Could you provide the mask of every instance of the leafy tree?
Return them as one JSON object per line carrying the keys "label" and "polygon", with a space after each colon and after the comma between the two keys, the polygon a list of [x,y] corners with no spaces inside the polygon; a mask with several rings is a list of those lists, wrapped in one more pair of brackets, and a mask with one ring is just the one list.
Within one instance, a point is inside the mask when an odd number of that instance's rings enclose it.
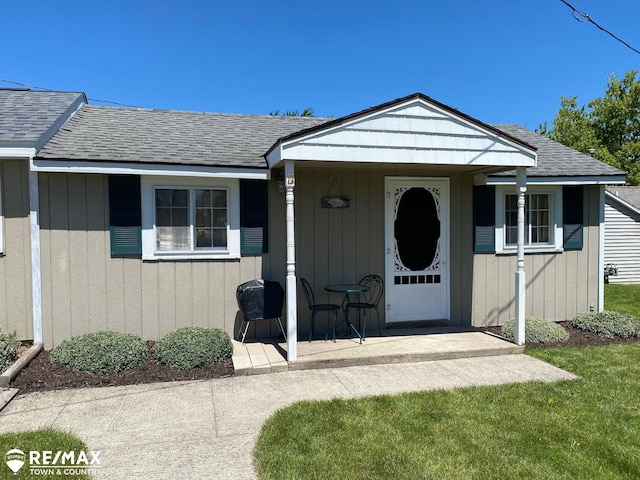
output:
{"label": "leafy tree", "polygon": [[313,108],[307,107],[301,112],[297,110],[288,109],[283,113],[281,115],[280,110],[275,110],[270,112],[269,115],[274,116],[290,116],[311,117],[315,117],[315,112]]}
{"label": "leafy tree", "polygon": [[590,149],[594,149],[596,158],[627,172],[627,184],[640,185],[640,81],[637,77],[639,71],[633,70],[628,72],[619,80],[614,73],[610,76],[604,96],[595,99],[579,107],[577,97],[561,97],[561,105],[550,128],[546,122],[539,126],[540,133],[568,146],[584,153],[589,153]]}

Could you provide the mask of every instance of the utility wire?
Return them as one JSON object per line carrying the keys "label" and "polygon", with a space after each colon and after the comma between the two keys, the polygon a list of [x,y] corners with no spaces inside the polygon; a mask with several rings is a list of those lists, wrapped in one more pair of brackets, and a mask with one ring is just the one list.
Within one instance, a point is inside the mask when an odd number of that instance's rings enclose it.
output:
{"label": "utility wire", "polygon": [[606,33],[625,46],[636,53],[640,54],[640,51],[636,49],[618,37],[608,30],[604,28],[592,19],[589,15],[584,12],[580,11],[575,8],[565,0],[559,0],[563,3],[569,7],[572,11],[572,15],[575,20],[581,23],[587,22],[592,24],[602,31]]}
{"label": "utility wire", "polygon": [[[55,90],[48,89],[43,87],[35,86],[18,82],[8,80],[0,78],[0,82],[7,83],[19,86],[37,90],[49,92],[53,92]],[[133,105],[124,104],[117,102],[107,100],[103,100],[92,98],[87,97],[87,99],[93,102],[106,103],[123,107],[140,108],[140,107]]]}

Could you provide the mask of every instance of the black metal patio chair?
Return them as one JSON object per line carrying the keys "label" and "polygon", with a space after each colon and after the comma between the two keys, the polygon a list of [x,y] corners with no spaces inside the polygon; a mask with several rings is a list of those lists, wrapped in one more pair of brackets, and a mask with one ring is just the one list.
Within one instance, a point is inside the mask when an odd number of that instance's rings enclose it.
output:
{"label": "black metal patio chair", "polygon": [[374,274],[370,274],[363,277],[359,283],[368,287],[368,291],[358,294],[353,302],[349,296],[346,297],[343,307],[347,318],[350,309],[358,310],[359,316],[362,312],[361,325],[361,339],[366,340],[366,332],[367,312],[372,310],[376,312],[378,328],[378,331],[381,336],[380,317],[378,307],[380,301],[384,293],[384,282],[381,276]]}
{"label": "black metal patio chair", "polygon": [[[331,313],[331,317],[333,322],[333,342],[335,343],[336,339],[335,336],[335,332],[337,320],[337,312],[341,307],[336,304],[316,304],[313,290],[307,280],[301,277],[301,282],[308,306],[312,313],[310,330],[309,335],[309,342],[311,342],[314,330],[315,317],[318,312],[326,312]],[[328,337],[328,332],[325,338],[326,340]]]}

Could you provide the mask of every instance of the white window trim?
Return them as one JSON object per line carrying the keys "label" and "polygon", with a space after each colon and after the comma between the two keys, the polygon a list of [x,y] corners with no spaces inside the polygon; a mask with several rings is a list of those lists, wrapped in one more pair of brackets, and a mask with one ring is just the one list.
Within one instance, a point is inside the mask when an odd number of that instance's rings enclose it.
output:
{"label": "white window trim", "polygon": [[[240,259],[240,224],[239,179],[181,177],[141,176],[142,249],[142,260],[217,259]],[[227,249],[166,252],[156,250],[155,217],[155,188],[198,188],[221,189],[228,191],[228,208]]]}
{"label": "white window trim", "polygon": [[[525,253],[558,253],[563,251],[563,230],[562,207],[562,186],[532,186],[528,185],[526,194],[548,194],[553,196],[553,213],[552,226],[553,244],[525,246]],[[516,194],[515,190],[513,186],[496,186],[496,218],[495,249],[497,254],[511,254],[515,255],[517,252],[517,245],[505,245],[505,196]]]}

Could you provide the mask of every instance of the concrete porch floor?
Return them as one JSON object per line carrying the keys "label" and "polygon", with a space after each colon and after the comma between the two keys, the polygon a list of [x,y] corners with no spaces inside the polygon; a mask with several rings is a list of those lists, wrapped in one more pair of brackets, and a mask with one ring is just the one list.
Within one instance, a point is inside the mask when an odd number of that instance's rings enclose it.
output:
{"label": "concrete porch floor", "polygon": [[286,342],[270,339],[247,340],[244,344],[234,341],[233,363],[236,375],[249,375],[307,369],[316,369],[381,364],[387,364],[501,355],[522,353],[524,348],[493,335],[479,331],[441,327],[437,328],[384,329],[382,335],[368,337],[361,345],[358,338],[337,338],[336,343],[319,338],[309,342],[300,337],[297,346],[299,359],[294,363],[287,363],[286,358]]}

